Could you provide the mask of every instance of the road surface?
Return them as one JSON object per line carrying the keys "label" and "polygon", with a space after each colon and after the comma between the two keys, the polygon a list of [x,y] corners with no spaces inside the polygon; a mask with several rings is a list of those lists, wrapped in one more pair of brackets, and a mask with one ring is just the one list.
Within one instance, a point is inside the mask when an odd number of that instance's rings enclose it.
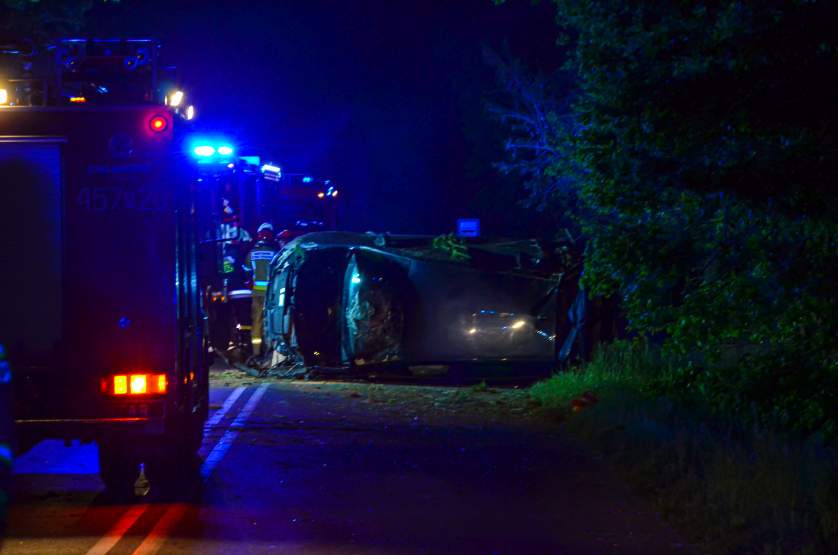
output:
{"label": "road surface", "polygon": [[425,553],[537,554],[682,553],[690,551],[667,525],[601,465],[574,446],[555,423],[546,423],[531,415],[522,391],[418,386],[257,380],[226,371],[213,374],[211,423],[203,448],[202,482],[195,494],[181,502],[155,501],[155,497],[129,505],[108,503],[97,478],[96,445],[65,446],[60,442],[44,442],[16,462],[16,481],[8,535],[1,550],[3,554],[300,553],[310,554]]}

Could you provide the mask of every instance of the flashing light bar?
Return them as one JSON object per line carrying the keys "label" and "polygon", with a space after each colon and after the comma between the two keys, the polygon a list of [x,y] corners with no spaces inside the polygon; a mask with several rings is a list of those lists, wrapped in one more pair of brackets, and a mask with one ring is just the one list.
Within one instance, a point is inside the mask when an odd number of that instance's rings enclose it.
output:
{"label": "flashing light bar", "polygon": [[199,164],[219,164],[232,168],[229,164],[235,165],[236,146],[231,143],[229,138],[223,136],[203,135],[188,139],[185,145],[188,153],[196,159]]}
{"label": "flashing light bar", "polygon": [[69,98],[70,103],[86,103],[87,101],[86,97],[82,96],[74,96]]}
{"label": "flashing light bar", "polygon": [[9,101],[9,97],[8,90],[4,88],[0,88],[0,104],[7,104]]}
{"label": "flashing light bar", "polygon": [[194,105],[189,105],[186,110],[186,120],[190,120],[194,119],[195,115],[195,110]]}
{"label": "flashing light bar", "polygon": [[136,374],[118,374],[102,380],[102,392],[112,396],[125,396],[158,394],[166,394],[168,389],[168,379],[166,374],[155,374],[140,373]]}

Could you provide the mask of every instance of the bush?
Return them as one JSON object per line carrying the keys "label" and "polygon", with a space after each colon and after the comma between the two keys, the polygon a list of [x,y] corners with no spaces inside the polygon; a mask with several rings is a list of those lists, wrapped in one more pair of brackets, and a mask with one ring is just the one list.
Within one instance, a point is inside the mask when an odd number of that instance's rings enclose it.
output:
{"label": "bush", "polygon": [[711,420],[664,397],[652,398],[627,389],[571,418],[566,426],[571,433],[584,439],[613,463],[627,480],[653,501],[654,505],[691,540],[710,553],[797,553],[824,554],[838,552],[838,454],[813,440],[790,443],[786,436],[778,436],[757,427],[747,428],[733,421],[724,426],[719,420]]}
{"label": "bush", "polygon": [[589,365],[558,374],[531,387],[530,394],[543,407],[568,413],[570,400],[584,392],[593,391],[601,401],[568,418],[565,428],[608,458],[628,481],[652,500],[656,507],[690,539],[709,553],[788,553],[813,554],[838,552],[838,451],[816,438],[797,439],[729,413],[724,414],[703,399],[700,391],[682,392],[676,397],[661,394],[690,362],[684,358],[668,356],[641,341],[621,342],[600,350]]}
{"label": "bush", "polygon": [[615,392],[622,392],[628,389],[642,389],[652,376],[660,372],[662,362],[658,351],[651,348],[643,341],[621,341],[596,350],[590,363],[555,374],[548,379],[534,384],[530,389],[530,396],[546,408],[564,410],[568,409],[570,401],[588,391],[595,391],[597,395],[606,397]]}
{"label": "bush", "polygon": [[572,206],[586,239],[584,285],[593,295],[619,295],[634,333],[661,338],[671,355],[692,358],[695,363],[673,367],[663,393],[698,392],[713,409],[780,423],[799,434],[838,435],[838,271],[838,197],[833,183],[838,172],[838,109],[828,79],[838,71],[838,39],[831,24],[838,16],[836,3],[726,0],[710,3],[604,0],[554,0],[567,59],[566,70],[575,80],[569,102],[541,103],[555,111],[545,114],[538,166],[543,175],[536,201],[551,202],[550,190],[575,189],[574,203],[553,202],[556,211]]}

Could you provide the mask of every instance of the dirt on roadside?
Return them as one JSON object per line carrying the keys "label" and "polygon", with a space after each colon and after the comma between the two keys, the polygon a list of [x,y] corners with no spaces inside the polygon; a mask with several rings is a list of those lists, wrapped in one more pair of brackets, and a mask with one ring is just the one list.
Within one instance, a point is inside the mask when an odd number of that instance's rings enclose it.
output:
{"label": "dirt on roadside", "polygon": [[506,387],[488,386],[482,383],[470,386],[459,386],[394,383],[372,383],[356,381],[324,380],[292,380],[269,377],[257,378],[233,369],[212,372],[213,385],[228,387],[249,386],[270,383],[273,388],[301,393],[307,393],[324,401],[330,401],[334,406],[355,405],[354,409],[363,412],[372,411],[380,415],[398,419],[407,415],[419,418],[425,423],[491,424],[540,423],[553,419],[541,410],[537,402],[532,399],[526,389],[518,386]]}

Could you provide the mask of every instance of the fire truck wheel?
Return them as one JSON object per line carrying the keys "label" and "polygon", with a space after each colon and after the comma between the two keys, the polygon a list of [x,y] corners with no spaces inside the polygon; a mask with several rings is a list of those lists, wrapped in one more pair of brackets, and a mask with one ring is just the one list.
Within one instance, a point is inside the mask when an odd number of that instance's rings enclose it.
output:
{"label": "fire truck wheel", "polygon": [[141,461],[140,457],[136,456],[135,451],[128,442],[110,438],[98,441],[100,476],[105,486],[108,495],[118,500],[129,499],[133,496],[134,481],[138,478],[138,467]]}

